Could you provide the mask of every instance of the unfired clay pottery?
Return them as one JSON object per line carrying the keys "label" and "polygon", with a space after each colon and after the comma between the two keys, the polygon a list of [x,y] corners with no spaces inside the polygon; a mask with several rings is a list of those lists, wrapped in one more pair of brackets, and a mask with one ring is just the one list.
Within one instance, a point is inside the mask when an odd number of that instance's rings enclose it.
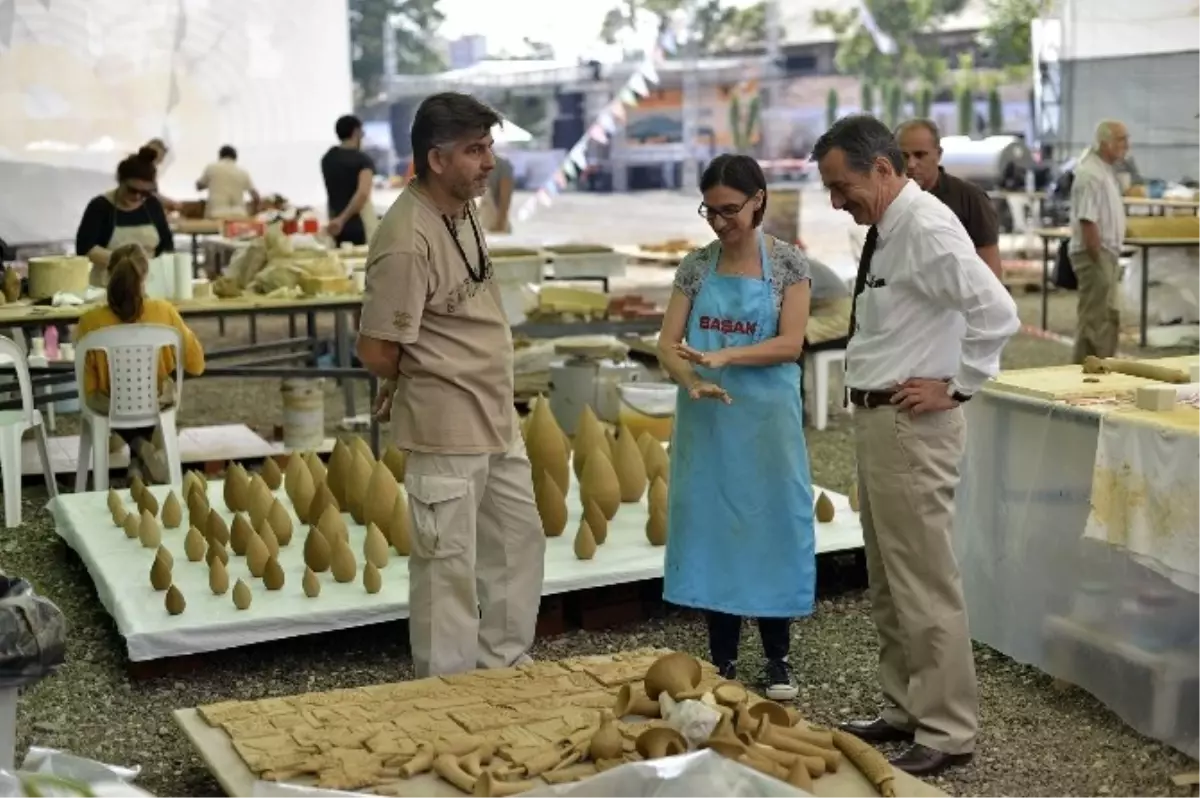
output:
{"label": "unfired clay pottery", "polygon": [[399,488],[396,479],[385,463],[377,461],[373,466],[362,506],[362,521],[364,525],[374,524],[382,529],[389,523],[392,511]]}
{"label": "unfired clay pottery", "polygon": [[138,539],[140,530],[140,514],[133,512],[128,512],[122,524],[123,531],[126,537],[132,539]]}
{"label": "unfired clay pottery", "polygon": [[624,738],[615,724],[613,714],[604,711],[599,729],[592,736],[589,744],[588,755],[591,760],[614,759],[623,755]]}
{"label": "unfired clay pottery", "polygon": [[283,476],[278,463],[273,457],[268,457],[264,460],[261,472],[262,476],[269,488],[273,491],[278,490],[282,484]]}
{"label": "unfired clay pottery", "polygon": [[467,794],[473,794],[476,780],[459,767],[458,760],[455,755],[447,753],[436,757],[432,766],[435,773],[442,779]]}
{"label": "unfired clay pottery", "polygon": [[244,514],[238,512],[234,517],[230,534],[230,546],[234,554],[238,556],[245,556],[251,538],[255,534],[252,526]]}
{"label": "unfired clay pottery", "polygon": [[182,507],[174,491],[170,491],[164,503],[162,511],[162,521],[164,526],[169,529],[174,529],[179,527],[182,522]]}
{"label": "unfired clay pottery", "polygon": [[655,507],[650,510],[645,528],[645,533],[648,541],[654,546],[665,546],[668,534],[667,529],[667,515],[666,511]]}
{"label": "unfired clay pottery", "polygon": [[652,438],[648,438],[646,445],[644,461],[648,480],[652,484],[656,478],[660,478],[669,483],[669,459],[660,442]]}
{"label": "unfired clay pottery", "polygon": [[646,695],[655,701],[663,691],[678,701],[682,696],[687,698],[700,682],[702,675],[700,663],[691,655],[681,652],[672,652],[661,657],[652,664],[645,674],[644,681]]}
{"label": "unfired clay pottery", "polygon": [[406,454],[398,449],[393,445],[389,444],[384,453],[382,461],[392,474],[397,483],[403,484],[406,470]]}
{"label": "unfired clay pottery", "polygon": [[189,514],[189,524],[203,530],[210,508],[205,495],[195,489],[188,497],[187,501]]}
{"label": "unfired clay pottery", "polygon": [[649,760],[687,753],[687,742],[678,731],[669,727],[657,727],[648,729],[640,734],[636,741],[636,750],[644,759]]}
{"label": "unfired clay pottery", "polygon": [[215,559],[219,559],[223,564],[228,565],[229,554],[225,546],[218,541],[209,539],[207,546],[205,556],[206,563],[211,566]]}
{"label": "unfired clay pottery", "polygon": [[20,299],[21,293],[21,277],[14,267],[10,266],[5,268],[4,272],[3,289],[4,298],[9,303],[13,303]]}
{"label": "unfired clay pottery", "polygon": [[302,581],[302,585],[305,595],[310,598],[314,598],[318,596],[321,588],[319,579],[311,568],[306,567]]}
{"label": "unfired clay pottery", "polygon": [[822,523],[827,523],[832,521],[834,517],[834,507],[832,502],[823,490],[818,497],[815,508],[815,514],[818,521]]}
{"label": "unfired clay pottery", "polygon": [[593,558],[597,548],[596,542],[594,538],[591,530],[586,520],[581,520],[574,542],[574,552],[577,558],[581,560],[589,560]]}
{"label": "unfired clay pottery", "polygon": [[297,469],[296,485],[295,490],[291,498],[294,511],[302,523],[312,523],[308,511],[315,493],[316,486],[312,477],[307,468]]}
{"label": "unfired clay pottery", "polygon": [[349,441],[352,451],[362,456],[373,466],[375,462],[375,458],[368,442],[361,436],[350,436]]}
{"label": "unfired clay pottery", "polygon": [[411,549],[410,520],[407,500],[404,492],[399,491],[394,503],[387,530],[387,536],[392,546],[399,556],[409,556]]}
{"label": "unfired clay pottery", "polygon": [[164,560],[156,557],[150,570],[150,581],[154,590],[159,591],[165,591],[172,583],[172,574],[171,569]]}
{"label": "unfired clay pottery", "polygon": [[169,569],[173,568],[174,562],[173,556],[165,546],[160,545],[157,550],[154,559],[163,561]]}
{"label": "unfired clay pottery", "polygon": [[363,571],[363,583],[365,591],[369,594],[373,594],[378,593],[382,585],[381,571],[372,563],[367,561]]}
{"label": "unfired clay pottery", "polygon": [[339,438],[335,444],[329,459],[326,477],[326,482],[340,507],[348,508],[346,489],[354,461],[354,452]]}
{"label": "unfired clay pottery", "polygon": [[268,519],[264,518],[263,520],[255,529],[256,534],[264,543],[270,556],[274,557],[278,557],[280,545],[272,527]]}
{"label": "unfired clay pottery", "polygon": [[244,476],[244,472],[239,465],[231,463],[226,471],[223,489],[223,498],[228,509],[232,512],[240,512],[248,509],[249,493],[249,480]]}
{"label": "unfired clay pottery", "polygon": [[538,401],[531,412],[527,437],[527,451],[534,468],[534,472],[545,471],[554,479],[563,495],[568,492],[570,468],[563,432],[556,422],[550,409],[548,401]]}
{"label": "unfired clay pottery", "polygon": [[148,512],[152,515],[157,515],[159,511],[159,505],[157,499],[149,489],[144,488],[137,501],[137,505],[139,513]]}
{"label": "unfired clay pottery", "polygon": [[327,481],[327,470],[324,463],[316,453],[310,452],[303,459],[313,479],[315,485],[319,485]]}
{"label": "unfired clay pottery", "polygon": [[326,507],[323,513],[315,522],[317,528],[325,537],[331,548],[338,542],[348,541],[348,529],[343,517],[333,505]]}
{"label": "unfired clay pottery", "polygon": [[186,534],[184,544],[185,553],[189,561],[194,562],[198,562],[203,559],[205,548],[205,541],[203,536],[195,526],[190,526]]}
{"label": "unfired clay pottery", "polygon": [[648,497],[648,508],[653,509],[666,510],[668,506],[669,490],[666,482],[660,478],[656,478],[651,485]]}
{"label": "unfired clay pottery", "polygon": [[123,527],[125,519],[129,514],[123,505],[118,504],[115,508],[111,510],[113,523],[118,527]]}
{"label": "unfired clay pottery", "polygon": [[289,457],[284,473],[284,490],[290,500],[296,488],[299,470],[307,470],[302,454],[293,452]]}
{"label": "unfired clay pottery", "polygon": [[260,475],[255,474],[252,479],[249,494],[248,511],[251,524],[255,529],[265,519],[275,498],[270,489]]}
{"label": "unfired clay pottery", "polygon": [[650,699],[641,689],[637,689],[627,682],[619,690],[616,703],[613,712],[617,718],[624,718],[628,716],[639,716],[649,718],[656,718],[660,716],[661,712],[660,702]]}
{"label": "unfired clay pottery", "polygon": [[328,541],[322,533],[315,527],[310,527],[304,546],[304,560],[307,566],[312,570],[319,573],[330,569],[331,553]]}
{"label": "unfired clay pottery", "polygon": [[140,476],[134,476],[130,484],[130,496],[133,501],[137,502],[140,498],[146,487]]}
{"label": "unfired clay pottery", "polygon": [[503,798],[507,796],[518,795],[532,790],[537,786],[536,782],[529,780],[502,780],[495,776],[489,771],[484,771],[476,780],[473,794],[479,798]]}
{"label": "unfired clay pottery", "polygon": [[251,575],[260,579],[264,574],[267,561],[270,557],[270,553],[262,539],[251,530],[246,552],[246,562]]}
{"label": "unfired clay pottery", "polygon": [[110,488],[106,498],[107,506],[111,513],[115,513],[116,509],[123,506],[120,498],[115,489]]}
{"label": "unfired clay pottery", "polygon": [[388,542],[377,525],[373,523],[368,523],[363,545],[364,560],[377,568],[383,568],[387,566],[388,560]]}
{"label": "unfired clay pottery", "polygon": [[580,497],[585,502],[594,500],[609,521],[614,517],[620,506],[620,489],[616,474],[604,448],[594,447],[589,454],[580,481]]}
{"label": "unfired clay pottery", "polygon": [[567,518],[567,512],[566,501],[558,483],[550,473],[544,470],[536,473],[535,490],[535,500],[539,515],[542,519],[544,534],[548,537],[559,537],[565,529]]}
{"label": "unfired clay pottery", "polygon": [[322,482],[317,485],[311,502],[308,511],[310,518],[319,520],[329,507],[333,507],[336,512],[340,512],[341,508],[333,494],[327,482]]}
{"label": "unfired clay pottery", "polygon": [[166,609],[170,615],[178,615],[184,612],[186,608],[186,601],[180,590],[175,585],[170,585],[165,598],[165,605]]}
{"label": "unfired clay pottery", "polygon": [[347,543],[340,540],[337,545],[333,548],[330,567],[335,580],[340,583],[346,583],[353,580],[357,572],[357,565],[352,551]]}
{"label": "unfired clay pottery", "polygon": [[764,716],[770,718],[772,725],[780,727],[791,727],[791,720],[785,707],[775,702],[767,700],[759,702],[748,708],[748,715],[757,722]]}
{"label": "unfired clay pottery", "polygon": [[[347,485],[347,497],[349,506],[343,508],[348,510],[356,524],[364,524],[364,517],[363,512],[368,488],[371,482],[372,473],[374,466],[374,462],[358,452],[355,457],[349,483]],[[390,478],[390,473],[384,469]]]}
{"label": "unfired clay pottery", "polygon": [[269,556],[264,567],[263,577],[264,585],[267,589],[272,591],[281,589],[285,582],[285,575],[283,570],[278,561],[274,556]]}
{"label": "unfired clay pottery", "polygon": [[585,405],[580,413],[572,446],[573,455],[572,460],[573,469],[577,478],[581,479],[588,458],[594,448],[600,447],[608,454],[611,461],[612,454],[605,436],[605,428],[589,405]]}
{"label": "unfired clay pottery", "polygon": [[860,508],[859,492],[860,488],[856,479],[852,483],[847,495],[850,509],[854,512],[859,512]]}
{"label": "unfired clay pottery", "polygon": [[184,473],[182,484],[182,491],[185,503],[188,500],[192,492],[200,486],[199,480],[196,475],[195,471],[190,470]]}
{"label": "unfired clay pottery", "polygon": [[233,602],[239,611],[248,609],[251,604],[252,598],[252,593],[249,587],[240,579],[238,579],[233,590]]}
{"label": "unfired clay pottery", "polygon": [[215,509],[210,509],[205,526],[205,533],[207,538],[221,543],[223,546],[228,544],[230,539],[230,532],[224,520]]}
{"label": "unfired clay pottery", "polygon": [[209,568],[209,585],[211,590],[214,595],[223,595],[229,590],[229,580],[227,570],[223,561],[218,556],[211,561]]}
{"label": "unfired clay pottery", "polygon": [[614,447],[613,464],[619,483],[622,503],[639,502],[647,487],[647,478],[645,464],[632,433],[623,424]]}
{"label": "unfired clay pottery", "polygon": [[142,546],[146,548],[157,548],[161,542],[161,530],[157,520],[153,514],[148,510],[143,510],[140,518],[138,538]]}
{"label": "unfired clay pottery", "polygon": [[290,516],[280,501],[276,499],[272,504],[267,516],[267,521],[270,525],[280,546],[286,547],[290,542],[293,536],[293,524]]}
{"label": "unfired clay pottery", "polygon": [[608,522],[594,499],[588,499],[584,504],[584,511],[583,518],[591,529],[594,540],[597,545],[603,545],[607,538],[607,532]]}
{"label": "unfired clay pottery", "polygon": [[734,681],[724,681],[714,686],[710,691],[719,705],[733,708],[744,702],[748,701],[748,692],[742,683]]}

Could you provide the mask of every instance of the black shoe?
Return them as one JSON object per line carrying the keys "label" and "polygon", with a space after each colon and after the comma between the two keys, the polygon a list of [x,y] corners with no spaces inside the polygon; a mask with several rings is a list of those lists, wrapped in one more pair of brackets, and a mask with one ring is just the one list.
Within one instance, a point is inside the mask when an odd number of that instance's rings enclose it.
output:
{"label": "black shoe", "polygon": [[722,680],[731,681],[737,681],[737,664],[735,659],[734,661],[730,661],[718,666],[718,674]]}
{"label": "black shoe", "polygon": [[789,662],[785,659],[768,660],[764,669],[764,680],[766,696],[773,701],[791,701],[797,697],[799,690]]}
{"label": "black shoe", "polygon": [[947,768],[968,763],[972,758],[972,753],[956,754],[948,754],[915,742],[900,755],[891,759],[890,764],[894,767],[916,777],[928,776],[941,772]]}
{"label": "black shoe", "polygon": [[865,741],[873,743],[904,742],[913,742],[913,732],[904,730],[891,725],[881,717],[868,721],[850,721],[839,725],[839,729],[856,736]]}

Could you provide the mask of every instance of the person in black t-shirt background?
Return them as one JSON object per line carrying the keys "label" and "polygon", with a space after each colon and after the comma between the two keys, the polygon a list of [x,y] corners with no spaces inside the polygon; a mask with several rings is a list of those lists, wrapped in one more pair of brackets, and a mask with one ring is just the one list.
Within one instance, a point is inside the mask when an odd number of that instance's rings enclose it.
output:
{"label": "person in black t-shirt background", "polygon": [[338,245],[345,243],[364,246],[374,225],[365,224],[364,217],[369,214],[374,220],[375,211],[371,203],[371,193],[374,174],[373,160],[361,150],[363,135],[363,124],[356,116],[346,115],[336,120],[335,131],[340,143],[330,148],[322,158],[321,168],[327,194],[329,219],[327,230]]}

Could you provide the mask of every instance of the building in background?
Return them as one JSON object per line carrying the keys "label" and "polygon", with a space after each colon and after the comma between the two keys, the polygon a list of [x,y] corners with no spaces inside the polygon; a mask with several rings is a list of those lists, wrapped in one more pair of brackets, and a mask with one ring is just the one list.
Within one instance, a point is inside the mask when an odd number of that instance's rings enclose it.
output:
{"label": "building in background", "polygon": [[483,35],[469,35],[447,42],[448,55],[447,62],[451,70],[470,67],[486,59],[488,55],[487,40]]}

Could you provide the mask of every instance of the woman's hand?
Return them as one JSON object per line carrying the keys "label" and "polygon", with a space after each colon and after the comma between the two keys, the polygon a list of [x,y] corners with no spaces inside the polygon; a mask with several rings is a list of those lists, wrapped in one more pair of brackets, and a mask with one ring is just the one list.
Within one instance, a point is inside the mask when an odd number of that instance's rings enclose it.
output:
{"label": "woman's hand", "polygon": [[675,345],[675,353],[682,359],[693,364],[712,369],[719,369],[729,365],[729,358],[726,350],[718,350],[710,352],[702,352],[691,347],[683,341]]}
{"label": "woman's hand", "polygon": [[726,391],[718,385],[705,381],[696,381],[690,386],[688,390],[690,398],[694,400],[707,398],[716,399],[727,405],[732,404],[732,399]]}

